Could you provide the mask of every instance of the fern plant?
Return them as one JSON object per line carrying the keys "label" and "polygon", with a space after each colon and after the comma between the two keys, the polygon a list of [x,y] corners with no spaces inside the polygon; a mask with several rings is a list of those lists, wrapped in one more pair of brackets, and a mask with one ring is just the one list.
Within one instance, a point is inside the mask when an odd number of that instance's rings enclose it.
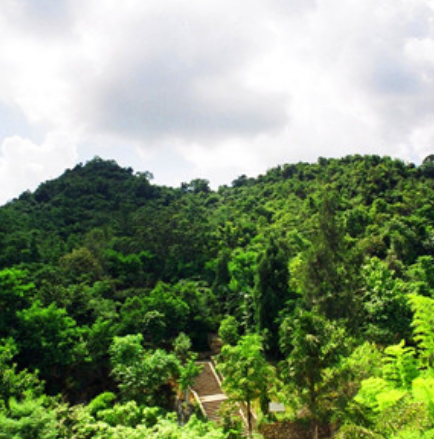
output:
{"label": "fern plant", "polygon": [[434,299],[416,294],[409,294],[409,302],[413,312],[414,316],[412,325],[414,329],[415,339],[418,342],[420,350],[419,356],[424,366],[430,367],[434,367]]}
{"label": "fern plant", "polygon": [[384,379],[389,382],[393,383],[395,387],[410,390],[413,380],[420,374],[417,366],[417,362],[415,358],[415,350],[411,347],[406,347],[403,339],[399,344],[390,346],[385,349],[385,354],[383,370],[382,370]]}

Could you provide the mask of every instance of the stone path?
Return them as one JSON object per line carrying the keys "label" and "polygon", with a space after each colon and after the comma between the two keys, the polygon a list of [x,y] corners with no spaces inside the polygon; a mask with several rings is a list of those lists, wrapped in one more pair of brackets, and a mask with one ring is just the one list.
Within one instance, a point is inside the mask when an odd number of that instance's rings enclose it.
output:
{"label": "stone path", "polygon": [[198,375],[192,388],[196,395],[200,403],[201,408],[205,416],[210,420],[216,422],[220,422],[220,417],[218,412],[221,404],[228,399],[222,390],[221,383],[213,366],[210,361],[203,361],[196,364],[203,366],[202,372]]}

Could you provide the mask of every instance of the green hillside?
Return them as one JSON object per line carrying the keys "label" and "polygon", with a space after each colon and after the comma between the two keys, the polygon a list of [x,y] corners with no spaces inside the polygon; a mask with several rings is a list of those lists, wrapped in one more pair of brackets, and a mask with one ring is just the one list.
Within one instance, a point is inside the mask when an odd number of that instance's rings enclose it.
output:
{"label": "green hillside", "polygon": [[[151,173],[138,173],[99,158],[83,163],[0,208],[0,389],[0,439],[52,439],[237,438],[236,421],[229,419],[221,429],[195,419],[181,429],[173,418],[175,394],[180,392],[196,353],[208,351],[208,334],[219,332],[225,345],[219,361],[223,370],[231,371],[230,362],[244,349],[247,370],[255,368],[253,357],[267,359],[271,366],[246,375],[241,383],[227,376],[227,392],[235,400],[241,396],[234,389],[259,382],[250,399],[262,426],[279,424],[306,425],[306,437],[371,438],[434,438],[434,167],[431,155],[419,166],[380,156],[350,156],[339,159],[320,159],[314,164],[301,163],[279,166],[256,178],[240,176],[229,185],[212,191],[207,180],[197,179],[174,188],[153,185]],[[285,402],[285,414],[266,413],[269,400]]]}

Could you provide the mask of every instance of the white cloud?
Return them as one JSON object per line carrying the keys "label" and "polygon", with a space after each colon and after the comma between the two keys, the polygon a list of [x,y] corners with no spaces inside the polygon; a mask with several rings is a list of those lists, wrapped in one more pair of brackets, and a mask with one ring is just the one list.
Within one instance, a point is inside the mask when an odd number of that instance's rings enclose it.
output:
{"label": "white cloud", "polygon": [[240,17],[228,1],[207,1],[205,9],[190,1],[161,2],[156,6],[128,0],[125,8],[119,9],[118,4],[104,3],[103,19],[99,18],[101,14],[100,1],[88,2],[88,16],[77,23],[77,31],[81,38],[97,51],[105,72],[96,78],[88,78],[92,85],[86,87],[89,94],[81,95],[92,102],[87,108],[87,117],[90,131],[106,131],[112,134],[147,141],[175,136],[183,138],[204,140],[211,136],[225,137],[240,133],[249,136],[285,123],[285,96],[267,93],[257,87],[249,87],[244,80],[242,73],[255,53],[266,50],[262,39],[267,39],[268,29],[257,16],[249,20],[251,14],[247,11]]}
{"label": "white cloud", "polygon": [[[283,47],[295,47],[286,66],[289,88],[291,83],[296,84],[291,90],[292,98],[292,128],[289,133],[290,140],[302,150],[312,149],[311,161],[316,156],[341,155],[356,151],[395,155],[398,143],[405,145],[406,157],[411,156],[417,147],[412,142],[412,133],[423,123],[423,119],[434,113],[432,73],[423,73],[431,80],[421,81],[421,65],[415,65],[409,53],[408,43],[421,40],[433,41],[434,31],[432,24],[433,14],[428,2],[420,0],[344,2],[333,0],[319,1],[317,7],[306,19],[304,32],[287,30],[283,32]],[[299,154],[295,153],[290,154],[295,158]]]}
{"label": "white cloud", "polygon": [[357,153],[386,154],[419,161],[428,153],[433,140],[434,100],[434,12],[432,0],[295,0],[290,2],[279,0],[211,0],[196,2],[192,0],[125,1],[103,0],[6,0],[0,4],[0,100],[20,108],[30,122],[51,131],[73,136],[72,152],[76,144],[119,145],[114,158],[125,164],[124,158],[134,156],[138,162],[130,164],[140,169],[162,170],[166,182],[173,183],[175,176],[187,180],[199,175],[219,182],[242,173],[252,175],[278,163]]}
{"label": "white cloud", "polygon": [[17,196],[24,191],[37,189],[38,183],[56,177],[62,173],[65,168],[73,166],[77,159],[76,148],[69,135],[65,135],[61,133],[49,133],[44,142],[40,145],[35,144],[31,141],[18,136],[6,138],[2,143],[0,147],[0,186],[2,189],[0,195],[0,205]]}

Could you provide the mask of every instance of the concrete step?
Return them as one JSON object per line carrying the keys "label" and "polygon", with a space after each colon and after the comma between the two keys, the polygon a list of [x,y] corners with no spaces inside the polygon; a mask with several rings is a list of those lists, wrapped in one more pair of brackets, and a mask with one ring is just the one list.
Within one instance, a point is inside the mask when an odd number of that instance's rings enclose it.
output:
{"label": "concrete step", "polygon": [[[203,361],[196,364],[203,366],[201,373],[196,378],[192,388],[196,394],[208,419],[216,423],[221,422],[221,417],[219,411],[222,403],[224,403],[228,398],[224,393],[219,380],[211,362],[207,361]],[[244,426],[246,417],[241,415],[240,411],[246,412],[245,407],[240,410],[235,411],[234,416],[240,416],[243,421]]]}
{"label": "concrete step", "polygon": [[200,362],[196,364],[203,366],[202,371],[196,378],[192,387],[198,396],[200,402],[208,419],[215,422],[220,422],[219,410],[220,406],[227,398],[223,391],[210,362]]}
{"label": "concrete step", "polygon": [[215,375],[212,370],[210,362],[202,362],[197,364],[203,365],[203,370],[196,379],[193,388],[200,396],[207,395],[219,394],[223,393],[220,385]]}

